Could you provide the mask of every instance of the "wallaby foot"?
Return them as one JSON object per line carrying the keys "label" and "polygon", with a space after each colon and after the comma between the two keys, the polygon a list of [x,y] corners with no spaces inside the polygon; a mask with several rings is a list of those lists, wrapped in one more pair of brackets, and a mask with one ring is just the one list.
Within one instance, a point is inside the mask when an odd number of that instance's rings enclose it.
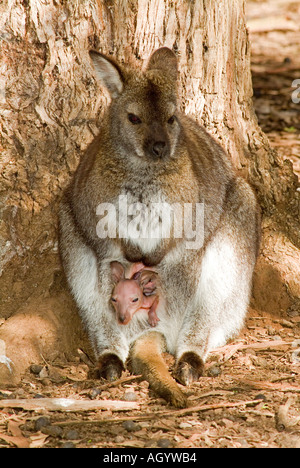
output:
{"label": "wallaby foot", "polygon": [[198,380],[201,375],[203,375],[204,368],[204,364],[201,358],[193,352],[187,352],[182,355],[177,364],[175,372],[176,379],[182,384],[188,386],[193,382]]}
{"label": "wallaby foot", "polygon": [[175,380],[171,377],[166,364],[162,356],[162,352],[164,348],[164,340],[161,334],[157,332],[150,332],[146,335],[144,335],[137,339],[132,348],[129,363],[132,372],[139,374],[142,374],[143,378],[148,381],[151,389],[158,395],[163,398],[172,405],[178,408],[183,408],[187,406],[187,397],[180,389]]}
{"label": "wallaby foot", "polygon": [[111,382],[116,380],[120,378],[123,370],[124,370],[124,366],[122,362],[116,355],[109,353],[100,357],[98,363],[99,374],[106,379]]}

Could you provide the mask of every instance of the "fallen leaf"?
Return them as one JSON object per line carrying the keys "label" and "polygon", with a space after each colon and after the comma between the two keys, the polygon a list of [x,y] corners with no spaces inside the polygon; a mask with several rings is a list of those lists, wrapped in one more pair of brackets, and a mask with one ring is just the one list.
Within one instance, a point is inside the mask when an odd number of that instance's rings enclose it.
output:
{"label": "fallen leaf", "polygon": [[10,444],[15,445],[14,442],[14,437],[12,436],[10,436],[6,434],[0,433],[0,439],[4,440],[5,441]]}
{"label": "fallen leaf", "polygon": [[43,446],[44,446],[46,439],[50,436],[41,433],[40,434],[31,436],[30,439],[30,448],[39,448]]}
{"label": "fallen leaf", "polygon": [[19,426],[23,422],[19,422],[11,420],[8,423],[7,429],[12,435],[14,439],[13,442],[18,448],[28,448],[29,446],[29,442],[27,438],[23,436],[22,432]]}
{"label": "fallen leaf", "polygon": [[202,434],[196,433],[195,433],[188,439],[192,442],[193,442],[198,439],[201,439],[202,438]]}
{"label": "fallen leaf", "polygon": [[0,439],[1,439],[9,443],[14,445],[19,448],[29,448],[29,440],[25,437],[23,435],[19,427],[20,423],[18,423],[15,421],[10,421],[9,420],[7,429],[12,434],[11,436],[7,434],[1,433],[0,434]]}

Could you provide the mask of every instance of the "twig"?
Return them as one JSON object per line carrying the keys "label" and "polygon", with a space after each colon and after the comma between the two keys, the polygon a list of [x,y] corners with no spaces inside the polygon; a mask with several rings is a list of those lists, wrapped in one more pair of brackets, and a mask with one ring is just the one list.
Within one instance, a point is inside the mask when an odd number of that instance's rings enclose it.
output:
{"label": "twig", "polygon": [[149,415],[141,415],[125,417],[114,419],[104,419],[82,420],[73,420],[58,422],[54,424],[60,426],[76,425],[80,425],[82,426],[92,424],[100,425],[104,424],[115,423],[122,423],[128,421],[136,421],[151,420],[155,419],[153,414]]}
{"label": "twig", "polygon": [[196,412],[202,412],[216,409],[225,408],[232,408],[240,406],[251,406],[259,404],[261,402],[258,400],[245,400],[247,401],[242,401],[230,403],[220,403],[216,404],[195,406],[178,410],[174,410],[166,412],[159,412],[154,414],[148,415],[138,415],[127,417],[120,418],[116,419],[101,419],[85,421],[69,421],[57,422],[56,425],[63,426],[75,424],[77,425],[98,424],[120,423],[131,420],[136,421],[150,420],[154,420],[158,418],[160,420],[164,418],[181,416],[189,414]]}
{"label": "twig", "polygon": [[[95,380],[97,379],[79,380],[75,380],[75,381],[80,383],[84,386],[85,390],[81,391],[80,394],[82,394],[86,393],[87,389],[91,388],[92,386],[97,387],[100,391],[105,390],[109,388],[117,386],[137,380],[141,379],[143,375],[132,375],[130,376],[121,378],[112,382],[108,382],[104,384],[100,385],[95,385]],[[66,378],[69,379],[69,377]]]}
{"label": "twig", "polygon": [[132,375],[130,376],[121,378],[112,382],[109,382],[98,387],[100,390],[104,390],[108,388],[118,386],[122,384],[131,382],[142,378],[142,375]]}
{"label": "twig", "polygon": [[69,398],[44,398],[40,399],[14,399],[0,400],[0,408],[21,408],[28,411],[44,410],[55,411],[66,411],[71,412],[83,411],[104,410],[121,411],[128,410],[139,409],[139,404],[135,402],[118,401],[108,400],[77,400]]}
{"label": "twig", "polygon": [[268,411],[262,411],[249,409],[248,411],[247,409],[247,413],[257,415],[259,416],[263,416],[267,417],[274,418],[275,415],[272,413]]}
{"label": "twig", "polygon": [[239,383],[241,383],[253,387],[251,388],[259,389],[275,391],[286,392],[291,392],[300,393],[300,388],[298,387],[290,386],[287,384],[280,384],[263,381],[254,381],[246,379],[238,379]]}
{"label": "twig", "polygon": [[94,363],[90,358],[82,349],[78,348],[77,351],[78,354],[82,362],[83,362],[90,367],[93,367],[94,365]]}
{"label": "twig", "polygon": [[265,341],[256,343],[244,344],[241,343],[229,345],[222,346],[224,347],[217,348],[211,352],[220,352],[227,351],[225,350],[232,348],[230,347],[241,349],[246,349],[250,348],[255,349],[268,349],[273,347],[284,346],[292,345],[293,342],[289,342],[281,340],[267,340]]}
{"label": "twig", "polygon": [[279,378],[277,378],[275,379],[270,381],[270,383],[276,383],[280,382],[284,380],[292,380],[296,377],[294,376],[283,376]]}
{"label": "twig", "polygon": [[42,354],[41,352],[40,355],[46,366],[49,366],[49,364],[46,360]]}
{"label": "twig", "polygon": [[282,346],[291,346],[293,342],[288,342],[281,340],[271,340],[269,341],[265,341],[257,343],[245,344],[241,343],[225,345],[225,346],[214,349],[210,354],[219,353],[225,353],[224,361],[229,360],[237,351],[245,349],[259,349],[259,350]]}
{"label": "twig", "polygon": [[[256,405],[261,401],[257,400],[245,400],[247,401],[242,401],[230,403],[222,403],[206,405],[197,406],[174,411],[173,413],[166,413],[166,416],[179,416],[192,413],[195,412],[201,412],[215,409],[224,408],[229,408],[233,407],[242,406]],[[162,418],[165,415],[161,415]]]}
{"label": "twig", "polygon": [[231,395],[233,391],[231,390],[213,390],[213,391],[202,393],[196,397],[198,398],[196,399],[201,398],[205,398],[213,396],[221,396],[228,395],[228,393],[231,393]]}
{"label": "twig", "polygon": [[263,73],[264,75],[268,74],[272,75],[279,74],[283,74],[290,73],[295,71],[299,71],[299,66],[293,66],[295,65],[280,67],[266,67],[265,65],[261,64],[253,64],[251,67],[252,72],[257,73]]}

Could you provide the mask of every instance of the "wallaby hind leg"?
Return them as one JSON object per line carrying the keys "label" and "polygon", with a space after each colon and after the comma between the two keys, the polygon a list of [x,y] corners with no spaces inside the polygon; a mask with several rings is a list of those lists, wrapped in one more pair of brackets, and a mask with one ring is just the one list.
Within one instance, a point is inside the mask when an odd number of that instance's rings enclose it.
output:
{"label": "wallaby hind leg", "polygon": [[101,356],[98,360],[98,368],[100,376],[106,378],[108,381],[112,382],[120,378],[123,370],[124,370],[124,366],[121,360],[116,355],[109,353]]}
{"label": "wallaby hind leg", "polygon": [[258,251],[259,239],[259,217],[253,192],[245,181],[240,179],[231,183],[219,228],[206,247],[201,260],[194,306],[187,310],[184,321],[178,336],[176,354],[178,361],[176,371],[176,377],[183,384],[188,385],[199,378],[203,370],[203,364],[210,351],[217,347],[222,346],[231,338],[237,335],[243,326],[251,293],[252,275]]}
{"label": "wallaby hind leg", "polygon": [[178,381],[183,385],[187,386],[196,381],[203,375],[204,371],[204,362],[196,353],[192,352],[187,352],[182,355],[180,359],[177,363],[175,371],[175,376]]}
{"label": "wallaby hind leg", "polygon": [[130,352],[129,365],[132,371],[137,374],[142,374],[144,379],[148,381],[151,389],[160,396],[164,398],[167,402],[178,408],[183,408],[187,406],[187,399],[186,397],[170,374],[163,358],[162,353],[165,347],[165,342],[163,336],[157,332],[149,332],[136,340]]}

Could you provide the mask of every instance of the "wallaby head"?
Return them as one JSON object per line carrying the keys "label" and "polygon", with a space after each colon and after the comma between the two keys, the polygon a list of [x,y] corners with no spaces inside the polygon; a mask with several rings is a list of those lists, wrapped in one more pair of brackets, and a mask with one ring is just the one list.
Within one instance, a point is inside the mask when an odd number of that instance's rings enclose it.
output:
{"label": "wallaby head", "polygon": [[180,129],[178,120],[176,116],[176,99],[177,61],[174,53],[169,48],[161,48],[153,53],[144,72],[118,64],[113,60],[95,51],[91,51],[90,55],[95,69],[96,75],[109,92],[111,97],[111,104],[109,108],[110,128],[111,139],[117,144],[118,154],[127,158],[141,159],[146,163],[153,161],[157,162],[166,160],[175,156],[175,151]]}

